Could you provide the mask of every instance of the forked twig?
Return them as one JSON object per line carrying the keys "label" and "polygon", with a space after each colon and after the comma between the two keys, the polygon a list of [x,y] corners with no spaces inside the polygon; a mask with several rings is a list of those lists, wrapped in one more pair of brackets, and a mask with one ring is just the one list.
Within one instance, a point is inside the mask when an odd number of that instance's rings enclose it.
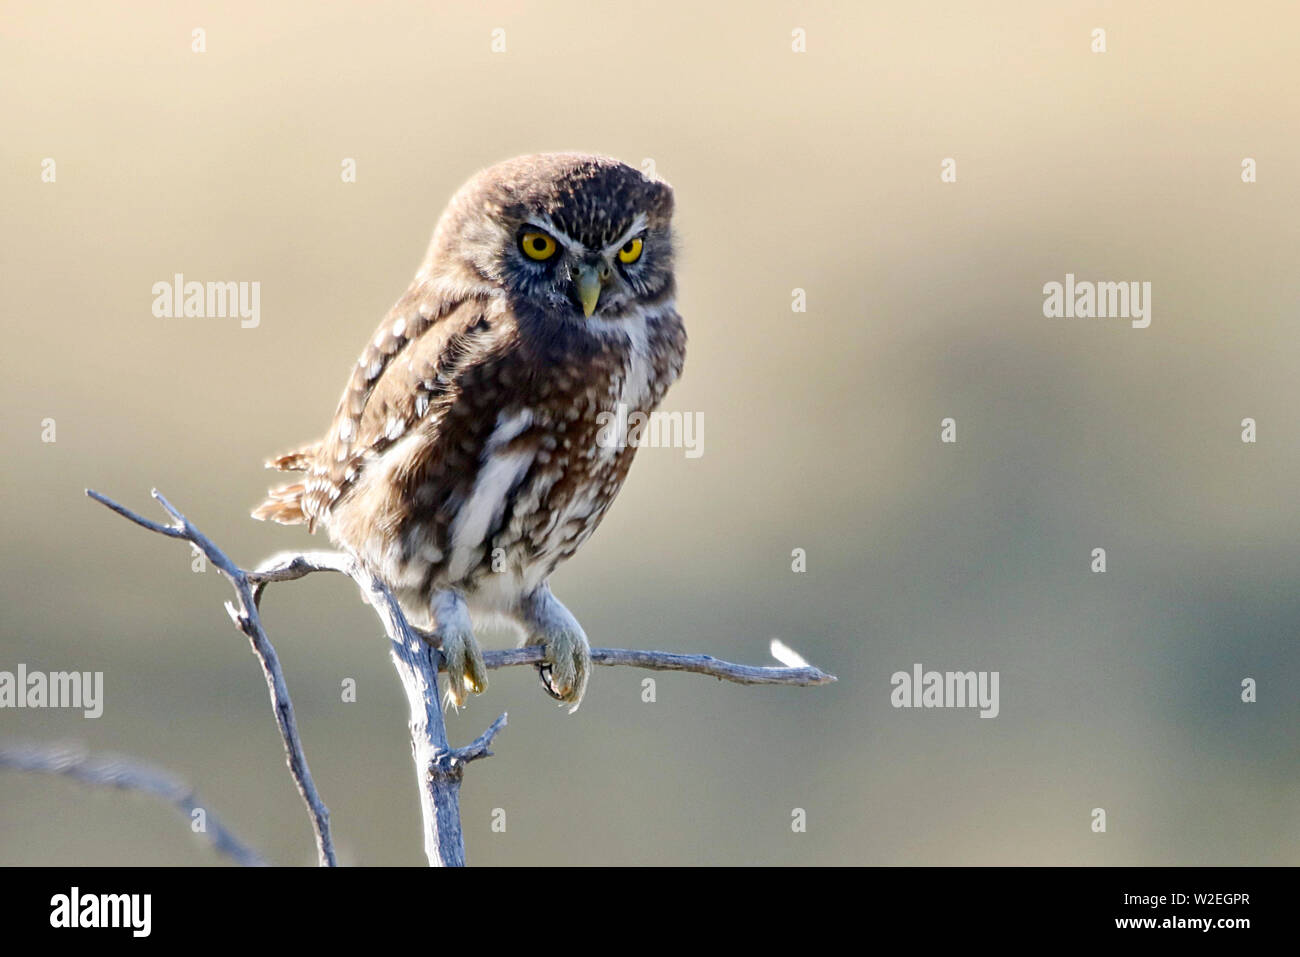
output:
{"label": "forked twig", "polygon": [[329,813],[317,791],[309,769],[296,723],[293,707],[277,655],[262,625],[248,575],[231,561],[222,551],[195,527],[156,490],[151,493],[173,520],[171,525],[163,525],[144,518],[93,490],[87,490],[87,495],[126,518],[151,531],[190,542],[227,578],[235,589],[238,605],[227,602],[226,607],[236,625],[249,639],[254,653],[262,666],[277,724],[284,742],[288,766],[301,796],[307,806],[316,840],[319,863],[323,866],[338,866],[329,825]]}

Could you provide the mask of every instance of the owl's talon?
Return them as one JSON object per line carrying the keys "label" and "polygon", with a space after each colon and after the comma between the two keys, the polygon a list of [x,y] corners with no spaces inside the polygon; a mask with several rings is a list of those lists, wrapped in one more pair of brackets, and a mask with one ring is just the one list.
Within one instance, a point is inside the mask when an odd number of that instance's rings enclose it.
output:
{"label": "owl's talon", "polygon": [[419,632],[426,641],[440,649],[447,678],[446,702],[457,708],[463,707],[469,692],[477,694],[487,690],[487,671],[483,657],[472,630],[472,624],[463,600],[457,593],[446,591],[437,593],[431,601],[430,610],[433,622],[433,630]]}
{"label": "owl's talon", "polygon": [[571,704],[570,712],[576,711],[584,695],[591,671],[591,656],[588,640],[578,621],[552,594],[548,586],[543,585],[523,602],[520,609],[520,618],[525,634],[522,646],[539,645],[544,649],[544,660],[536,665],[545,693],[559,702]]}
{"label": "owl's talon", "polygon": [[562,694],[558,693],[555,689],[551,681],[552,669],[549,664],[544,663],[536,665],[541,685],[545,693],[552,698],[557,701],[563,702],[565,700]]}
{"label": "owl's talon", "polygon": [[585,693],[591,669],[591,657],[587,638],[580,628],[570,630],[552,631],[531,636],[526,643],[540,645],[544,648],[545,660],[537,666],[541,683],[545,692],[558,702],[572,705],[570,712],[576,711]]}
{"label": "owl's talon", "polygon": [[471,632],[449,631],[441,636],[441,648],[447,675],[447,701],[458,709],[464,705],[469,693],[482,694],[487,688],[487,670],[478,643]]}

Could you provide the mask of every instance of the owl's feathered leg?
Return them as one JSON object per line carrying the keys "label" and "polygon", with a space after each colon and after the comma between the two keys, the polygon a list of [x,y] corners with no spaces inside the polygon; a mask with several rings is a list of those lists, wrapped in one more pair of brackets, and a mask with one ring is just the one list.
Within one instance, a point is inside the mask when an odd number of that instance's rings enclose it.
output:
{"label": "owl's feathered leg", "polygon": [[589,642],[579,622],[553,594],[546,583],[521,602],[518,618],[525,631],[520,646],[541,645],[545,650],[545,662],[538,667],[544,689],[556,700],[571,704],[570,714],[578,709],[587,686],[591,669],[591,659]]}
{"label": "owl's feathered leg", "polygon": [[452,590],[434,592],[430,605],[433,638],[439,643],[444,658],[447,676],[447,702],[458,708],[464,705],[468,692],[481,693],[487,688],[487,670],[479,647],[474,635],[468,609],[462,596]]}

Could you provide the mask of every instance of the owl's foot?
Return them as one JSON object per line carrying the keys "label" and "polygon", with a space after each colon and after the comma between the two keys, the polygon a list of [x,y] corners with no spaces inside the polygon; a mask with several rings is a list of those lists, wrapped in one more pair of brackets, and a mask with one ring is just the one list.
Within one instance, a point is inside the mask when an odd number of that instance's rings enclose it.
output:
{"label": "owl's foot", "polygon": [[545,658],[538,668],[543,687],[547,694],[561,703],[571,704],[570,713],[577,710],[585,693],[591,669],[590,647],[586,635],[574,616],[544,586],[525,602],[523,618],[525,637],[520,646],[540,645],[544,648]]}
{"label": "owl's foot", "polygon": [[457,708],[463,707],[469,693],[479,694],[487,689],[487,670],[478,643],[471,631],[442,633],[442,650],[448,679],[446,701]]}
{"label": "owl's foot", "polygon": [[470,618],[463,599],[453,593],[441,593],[434,598],[431,606],[434,622],[432,640],[441,650],[447,676],[446,702],[457,708],[463,707],[470,691],[478,695],[487,689],[487,671],[482,654],[473,633]]}
{"label": "owl's foot", "polygon": [[578,709],[587,686],[591,665],[590,647],[585,635],[580,628],[575,631],[554,631],[530,639],[526,644],[541,644],[545,650],[545,661],[537,667],[542,685],[547,694],[559,702],[571,704],[570,714]]}

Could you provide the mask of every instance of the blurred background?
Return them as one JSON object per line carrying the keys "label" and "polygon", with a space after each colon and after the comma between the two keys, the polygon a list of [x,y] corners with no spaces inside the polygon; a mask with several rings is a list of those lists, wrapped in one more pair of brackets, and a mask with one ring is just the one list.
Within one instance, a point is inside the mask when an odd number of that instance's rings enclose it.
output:
{"label": "blurred background", "polygon": [[[411,278],[446,199],[475,170],[518,153],[577,148],[653,164],[678,192],[680,306],[691,336],[686,372],[663,408],[704,414],[704,455],[646,448],[603,527],[553,581],[596,645],[691,651],[762,664],[776,636],[840,679],[825,689],[745,688],[690,675],[657,675],[657,702],[641,701],[642,671],[600,668],[577,715],[556,709],[528,668],[494,673],[489,693],[447,719],[453,744],[468,743],[503,710],[511,716],[490,760],[472,767],[461,798],[471,864],[1296,864],[1299,857],[1300,400],[1297,14],[1293,4],[405,3],[5,3],[0,18],[0,296],[3,302],[0,669],[104,671],[105,713],[0,710],[0,741],[74,742],[151,761],[185,778],[223,821],[279,864],[312,864],[315,852],[255,660],[221,608],[231,591],[215,572],[193,573],[186,547],[134,528],[83,497],[89,486],[156,518],[155,485],[241,564],[325,541],[247,517],[274,478],[261,461],[323,432],[359,348]],[[273,588],[263,606],[344,862],[423,864],[405,705],[379,626],[348,581],[323,576]],[[224,864],[157,801],[0,769],[0,864]],[[891,708],[890,675],[915,665],[1001,672],[1001,714]],[[178,273],[192,280],[261,282],[261,322],[155,318],[151,286]],[[1043,317],[1043,286],[1078,279],[1152,282],[1152,323]],[[957,420],[957,444],[939,443],[942,418]],[[1258,703],[1240,702],[1244,677],[1259,681]],[[1242,444],[1242,418],[1258,421],[1258,443]],[[1089,571],[1094,547],[1107,549],[1107,573]],[[1258,183],[1242,183],[1243,158],[1258,161]],[[807,549],[807,572],[791,572],[792,549]],[[957,182],[940,182],[943,159],[956,160]],[[792,832],[792,809],[807,811],[807,833]]]}

